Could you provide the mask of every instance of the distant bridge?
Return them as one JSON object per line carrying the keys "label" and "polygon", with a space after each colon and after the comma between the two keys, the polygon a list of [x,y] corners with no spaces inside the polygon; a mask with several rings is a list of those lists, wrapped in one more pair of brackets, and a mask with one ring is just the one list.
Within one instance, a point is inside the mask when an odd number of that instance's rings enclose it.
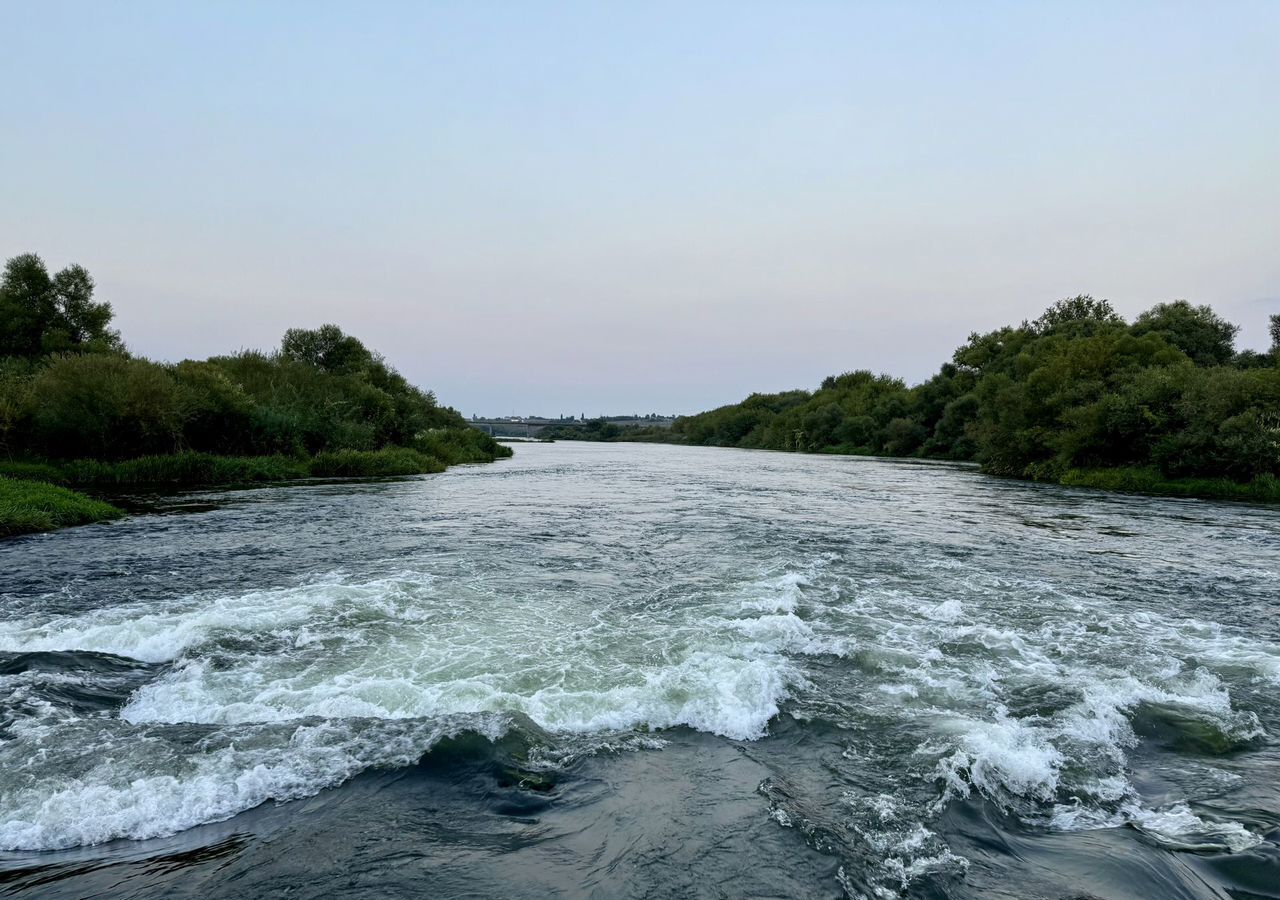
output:
{"label": "distant bridge", "polygon": [[[545,429],[551,427],[581,428],[591,423],[580,419],[548,419],[537,417],[520,418],[511,416],[510,418],[487,419],[474,418],[467,421],[469,425],[495,437],[504,437],[535,438]],[[617,417],[607,417],[606,421],[621,427],[644,426],[669,428],[675,419],[668,418]]]}
{"label": "distant bridge", "polygon": [[517,437],[530,438],[535,437],[543,430],[554,425],[563,425],[574,426],[582,424],[571,420],[525,420],[503,419],[470,419],[468,424],[495,437]]}

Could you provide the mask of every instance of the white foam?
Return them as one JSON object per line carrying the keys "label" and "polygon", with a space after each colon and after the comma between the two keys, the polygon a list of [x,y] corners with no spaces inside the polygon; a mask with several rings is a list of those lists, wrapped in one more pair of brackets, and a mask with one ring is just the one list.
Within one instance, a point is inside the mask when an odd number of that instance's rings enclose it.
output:
{"label": "white foam", "polygon": [[[0,753],[0,848],[40,849],[162,835],[231,816],[268,800],[298,799],[339,783],[371,765],[407,765],[458,721],[521,713],[543,728],[562,735],[598,735],[600,747],[639,749],[662,746],[657,740],[629,741],[618,733],[683,726],[740,740],[761,738],[782,701],[806,682],[788,653],[821,652],[822,640],[800,615],[804,575],[767,573],[726,589],[683,599],[671,609],[532,604],[496,593],[482,581],[443,589],[429,576],[410,572],[362,583],[334,575],[298,586],[229,596],[189,596],[159,608],[117,607],[73,616],[0,622],[0,649],[90,650],[174,664],[167,672],[139,688],[115,717],[93,723],[53,718],[52,707],[22,722],[27,732]],[[190,723],[217,728],[212,748],[192,753],[144,739],[132,748],[128,736]],[[88,757],[41,757],[38,747],[84,747]],[[277,736],[253,745],[261,734]]]}
{"label": "white foam", "polygon": [[1179,849],[1242,851],[1261,843],[1262,839],[1237,822],[1210,822],[1194,814],[1184,801],[1159,810],[1148,810],[1137,807],[1126,808],[1128,821],[1143,832],[1169,847]]}
{"label": "white foam", "polygon": [[[1251,846],[1258,838],[1240,823],[1205,823],[1183,802],[1153,808],[1144,802],[1130,777],[1128,753],[1140,741],[1132,722],[1145,707],[1158,718],[1168,714],[1169,727],[1218,732],[1227,743],[1253,740],[1266,733],[1257,715],[1233,704],[1231,683],[1275,680],[1280,648],[1218,625],[1165,617],[1151,610],[1128,610],[1045,583],[993,577],[973,570],[944,589],[954,595],[938,601],[879,576],[853,586],[846,603],[831,611],[850,633],[871,683],[858,700],[880,718],[911,728],[919,736],[918,755],[941,789],[936,803],[901,815],[927,821],[955,798],[979,794],[1038,826],[1073,831],[1129,825],[1170,846],[1209,846],[1231,850]],[[907,826],[898,820],[895,834]]]}
{"label": "white foam", "polygon": [[1126,800],[1113,811],[1078,804],[1055,807],[1049,819],[1050,826],[1059,831],[1079,831],[1132,826],[1160,845],[1169,849],[1184,850],[1239,852],[1260,844],[1263,839],[1238,822],[1207,820],[1193,813],[1185,800],[1157,809],[1151,809],[1142,805],[1129,786],[1125,785]]}
{"label": "white foam", "polygon": [[[859,726],[871,715],[919,741],[918,769],[940,785],[938,805],[897,810],[885,825],[904,837],[953,797],[980,794],[1054,829],[1137,826],[1154,839],[1217,840],[1230,848],[1253,838],[1244,826],[1205,824],[1184,805],[1145,806],[1129,778],[1127,753],[1139,739],[1130,722],[1143,706],[1160,706],[1239,741],[1263,734],[1259,718],[1233,704],[1232,684],[1270,682],[1280,676],[1280,649],[1220,626],[1119,609],[1039,581],[990,576],[958,564],[946,567],[949,583],[927,596],[914,584],[834,571],[830,557],[801,571],[760,571],[718,587],[692,588],[677,597],[521,596],[484,580],[437,579],[420,571],[361,581],[334,575],[295,586],[224,596],[194,595],[151,606],[119,606],[67,617],[38,615],[0,623],[0,650],[92,650],[174,665],[136,692],[108,727],[137,730],[191,722],[237,735],[261,728],[311,728],[313,720],[384,723],[430,739],[429,723],[459,716],[523,714],[548,731],[621,743],[617,733],[684,726],[738,740],[760,738],[788,698],[815,699],[821,717],[846,712]],[[178,830],[264,801],[311,794],[384,757],[364,752],[313,747],[304,741],[289,745],[299,758],[214,752],[190,770],[152,767],[139,757],[115,771],[90,768],[68,779],[56,767],[24,759],[22,775],[0,771],[0,835],[11,846],[57,846]],[[854,697],[828,690],[811,656],[844,655],[866,680]],[[952,862],[932,843],[897,855],[903,878]],[[19,727],[18,744],[36,739],[20,731],[55,715],[41,706]],[[49,733],[45,746],[69,741],[68,732]],[[898,758],[871,761],[904,769],[909,763]]]}
{"label": "white foam", "polygon": [[957,723],[959,736],[957,749],[938,763],[937,775],[955,795],[969,796],[971,786],[995,798],[1009,794],[1043,800],[1051,800],[1058,786],[1059,770],[1064,761],[1063,754],[1048,740],[1042,723],[1013,718],[1001,709],[992,721],[965,721]]}
{"label": "white foam", "polygon": [[[495,720],[419,723],[416,727],[393,730],[338,723],[301,726],[264,746],[240,747],[231,735],[213,736],[214,748],[175,758],[171,747],[153,735],[140,734],[114,744],[109,755],[90,748],[82,752],[95,755],[81,774],[67,775],[55,772],[41,782],[5,790],[2,799],[5,816],[0,825],[0,848],[8,850],[44,850],[94,844],[118,838],[142,839],[173,834],[200,824],[223,820],[268,801],[282,801],[311,796],[373,766],[401,766],[413,763],[437,741],[468,728],[496,737],[506,725]],[[60,757],[59,768],[70,769],[86,760]],[[252,745],[254,735],[244,734],[241,740]]]}
{"label": "white foam", "polygon": [[187,650],[218,636],[235,633],[263,636],[303,624],[328,611],[354,607],[384,606],[403,583],[397,579],[382,579],[359,585],[346,584],[336,577],[329,577],[302,586],[221,597],[185,596],[156,611],[126,605],[91,611],[80,615],[41,619],[36,617],[0,622],[0,650],[15,652],[78,650],[107,653],[155,663],[177,659]]}

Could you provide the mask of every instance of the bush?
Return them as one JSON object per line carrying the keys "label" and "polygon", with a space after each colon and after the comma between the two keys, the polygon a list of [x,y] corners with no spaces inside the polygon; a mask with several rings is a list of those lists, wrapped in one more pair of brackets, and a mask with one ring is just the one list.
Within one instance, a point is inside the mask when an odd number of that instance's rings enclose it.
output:
{"label": "bush", "polygon": [[[256,438],[254,404],[242,387],[230,378],[222,368],[207,362],[183,361],[172,371],[181,391],[182,425],[184,445],[208,452],[225,454],[254,453],[260,443]],[[293,450],[291,441],[282,446],[272,446],[270,451]]]}
{"label": "bush", "polygon": [[499,443],[491,436],[477,429],[465,426],[458,428],[432,430],[418,436],[413,443],[414,448],[439,459],[448,465],[488,462],[498,458],[511,457],[511,448]]}
{"label": "bush", "polygon": [[148,361],[110,354],[53,357],[46,367],[36,373],[31,385],[31,431],[26,441],[28,450],[53,459],[83,456],[110,460],[142,455],[173,452],[181,448],[184,417],[179,385],[165,367]]}

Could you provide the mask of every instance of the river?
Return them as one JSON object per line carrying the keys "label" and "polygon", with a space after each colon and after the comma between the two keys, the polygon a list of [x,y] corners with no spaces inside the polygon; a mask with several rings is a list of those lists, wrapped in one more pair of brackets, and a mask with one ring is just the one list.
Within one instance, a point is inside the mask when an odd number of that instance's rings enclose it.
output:
{"label": "river", "polygon": [[664,446],[522,443],[513,459],[419,478],[196,492],[142,501],[154,511],[114,523],[0,542],[0,891],[26,897],[698,897],[1241,898],[1280,897],[1280,519],[1274,507],[1119,495],[987,478],[966,465]]}

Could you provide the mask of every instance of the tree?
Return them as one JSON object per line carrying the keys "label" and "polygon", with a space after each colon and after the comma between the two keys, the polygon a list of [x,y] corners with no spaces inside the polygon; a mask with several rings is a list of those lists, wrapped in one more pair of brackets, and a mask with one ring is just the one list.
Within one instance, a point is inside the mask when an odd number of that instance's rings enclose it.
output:
{"label": "tree", "polygon": [[1078,295],[1056,302],[1031,324],[1031,330],[1040,334],[1066,329],[1076,333],[1091,333],[1099,326],[1112,326],[1125,324],[1124,319],[1117,314],[1108,299],[1098,300],[1089,295]]}
{"label": "tree", "polygon": [[80,265],[72,265],[57,273],[53,279],[53,291],[58,317],[52,330],[46,337],[46,351],[89,349],[114,349],[119,347],[119,334],[107,328],[114,314],[109,303],[93,303],[94,282],[88,272]]}
{"label": "tree", "polygon": [[286,359],[306,364],[331,374],[354,374],[367,369],[374,360],[373,354],[355,337],[347,335],[335,324],[326,324],[317,329],[288,329],[282,340],[280,355]]}
{"label": "tree", "polygon": [[9,259],[0,278],[0,356],[36,357],[57,352],[115,351],[122,349],[119,334],[108,327],[113,316],[110,304],[93,302],[94,283],[88,272],[79,265],[68,266],[51,277],[43,261],[38,255],[27,253]]}
{"label": "tree", "polygon": [[1271,314],[1269,321],[1269,332],[1272,343],[1272,353],[1280,356],[1280,314]]}
{"label": "tree", "polygon": [[1185,300],[1177,300],[1172,302],[1159,304],[1138,317],[1131,329],[1135,336],[1151,333],[1160,335],[1171,345],[1182,351],[1198,365],[1220,365],[1228,363],[1234,354],[1234,339],[1240,328],[1221,318],[1208,305],[1194,306]]}

